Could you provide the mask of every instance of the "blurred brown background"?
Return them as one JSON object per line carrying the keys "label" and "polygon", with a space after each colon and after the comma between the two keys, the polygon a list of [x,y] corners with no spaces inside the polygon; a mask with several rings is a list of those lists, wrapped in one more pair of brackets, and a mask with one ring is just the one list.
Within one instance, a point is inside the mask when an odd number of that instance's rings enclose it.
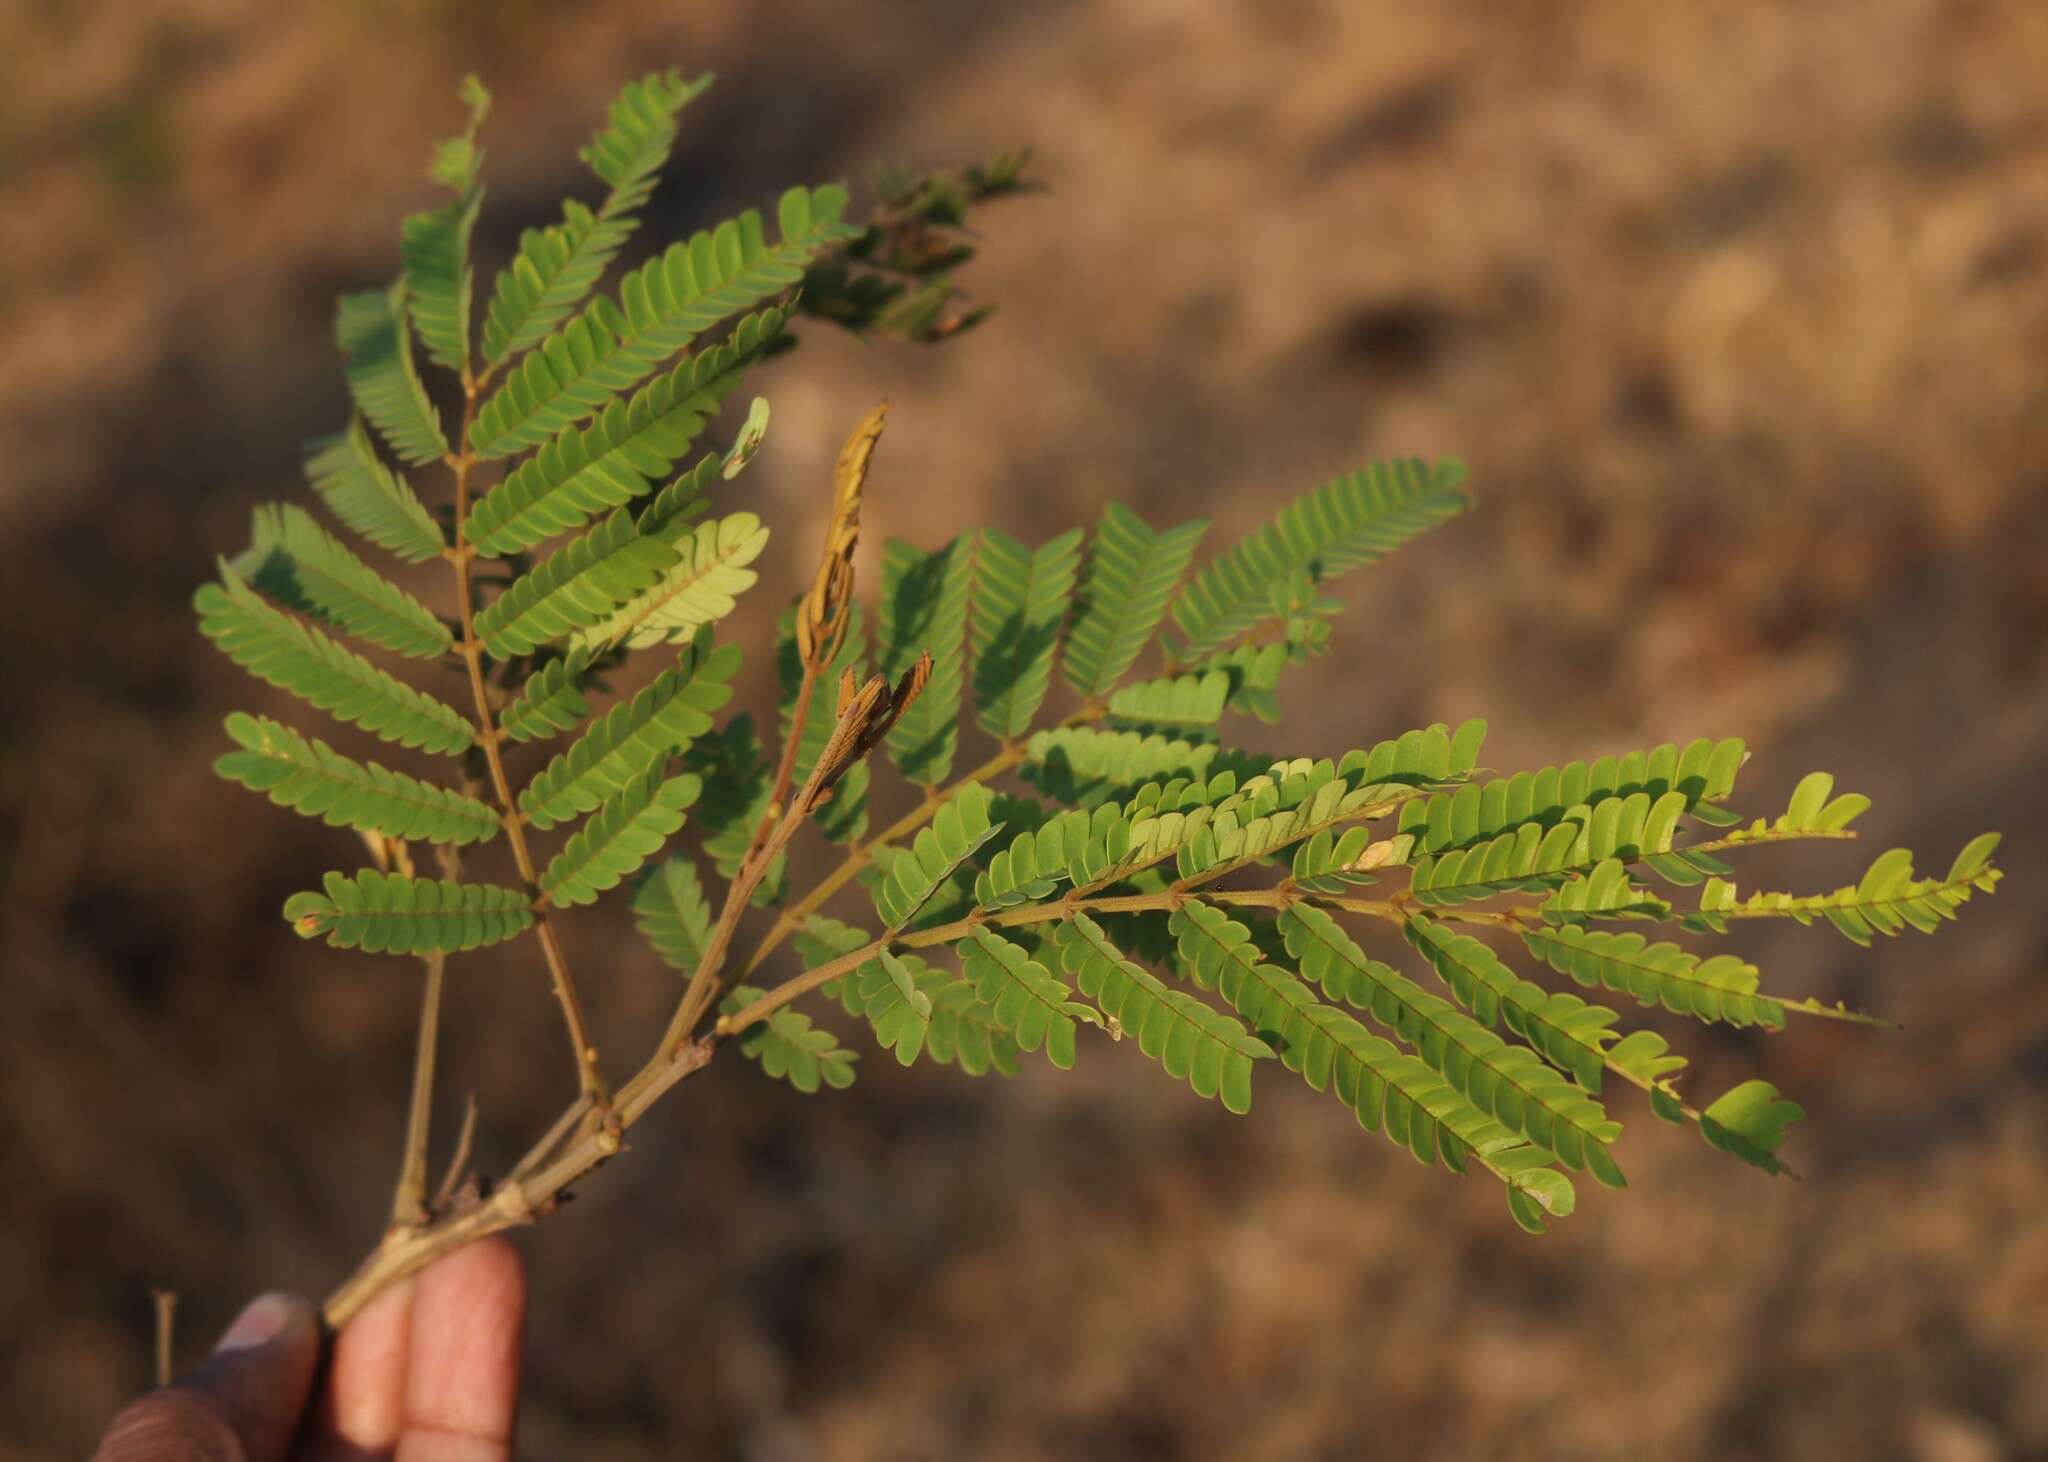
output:
{"label": "blurred brown background", "polygon": [[[1423,1172],[1304,1090],[1269,1079],[1255,1120],[1236,1122],[1119,1050],[994,1086],[868,1057],[853,1092],[808,1100],[721,1061],[535,1239],[528,1455],[588,1458],[1904,1458],[1951,1462],[2048,1456],[2048,925],[2038,895],[2048,709],[2048,12],[2033,0],[1668,4],[1349,3],[748,5],[14,1],[0,17],[0,962],[4,960],[0,1458],[76,1455],[147,1370],[149,1284],[182,1290],[188,1359],[255,1287],[327,1288],[375,1237],[393,1172],[414,1009],[411,968],[299,946],[275,914],[283,895],[356,856],[350,841],[210,778],[225,711],[277,703],[202,646],[185,601],[259,498],[297,493],[296,445],[345,413],[327,328],[332,293],[388,277],[430,140],[455,126],[454,80],[480,68],[495,91],[485,264],[586,181],[571,154],[622,79],[671,62],[723,75],[695,107],[655,225],[670,234],[801,181],[1034,145],[1052,195],[1000,206],[969,283],[1002,311],[985,330],[938,352],[812,336],[768,381],[775,427],[747,487],[782,534],[737,631],[751,647],[806,569],[836,438],[879,393],[896,401],[869,526],[929,541],[983,520],[1042,537],[1119,495],[1155,519],[1210,513],[1220,544],[1308,485],[1378,454],[1465,455],[1485,508],[1357,582],[1337,659],[1293,686],[1288,736],[1246,727],[1253,745],[1326,754],[1436,718],[1491,717],[1490,761],[1509,768],[1707,733],[1751,738],[1742,804],[1766,812],[1817,764],[1878,797],[1861,845],[1756,862],[1752,876],[1830,887],[1900,840],[1938,867],[1980,826],[2003,827],[2013,884],[1936,943],[1911,936],[1864,955],[1825,930],[1758,931],[1744,943],[1781,991],[1848,998],[1905,1023],[1895,1036],[1809,1024],[1776,1039],[1687,1030],[1702,1092],[1760,1072],[1807,1102],[1799,1185],[1752,1176],[1621,1101],[1631,1194],[1599,1194],[1542,1242],[1517,1234],[1488,1184]],[[478,1093],[486,1160],[504,1164],[569,1081],[539,970],[480,957],[458,967],[444,1089]],[[618,1062],[648,1039],[674,991],[622,926],[581,916],[568,936]]]}

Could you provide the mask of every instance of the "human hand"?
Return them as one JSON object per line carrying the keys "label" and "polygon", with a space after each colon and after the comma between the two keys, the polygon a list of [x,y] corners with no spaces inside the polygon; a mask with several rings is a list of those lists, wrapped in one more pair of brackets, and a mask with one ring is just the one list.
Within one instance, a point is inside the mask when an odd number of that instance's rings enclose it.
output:
{"label": "human hand", "polygon": [[316,1312],[303,1298],[266,1294],[242,1312],[206,1363],[185,1379],[145,1395],[114,1417],[93,1462],[367,1462],[383,1457],[402,1462],[492,1462],[510,1457],[517,1406],[525,1303],[524,1274],[515,1248],[496,1237],[462,1248],[379,1295],[336,1337],[318,1396],[313,1395],[322,1342]]}

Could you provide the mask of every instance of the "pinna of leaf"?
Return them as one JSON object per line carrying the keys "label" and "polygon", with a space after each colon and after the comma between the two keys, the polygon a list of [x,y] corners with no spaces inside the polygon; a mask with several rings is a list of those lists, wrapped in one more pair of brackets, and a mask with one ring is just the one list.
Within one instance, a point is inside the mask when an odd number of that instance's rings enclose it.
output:
{"label": "pinna of leaf", "polygon": [[[893,184],[865,223],[838,185],[802,188],[673,244],[600,293],[707,78],[661,72],[627,85],[582,156],[605,191],[527,235],[476,311],[469,248],[482,198],[484,91],[468,86],[469,127],[437,152],[432,176],[451,199],[404,221],[398,278],[341,300],[336,323],[355,415],[307,456],[309,486],[344,535],[298,504],[259,509],[254,544],[196,596],[202,631],[241,667],[348,729],[446,760],[438,777],[399,771],[263,716],[230,715],[222,776],[370,841],[378,866],[335,872],[285,905],[294,931],[336,947],[419,957],[431,1033],[448,956],[532,934],[562,1010],[577,1088],[559,1118],[497,1182],[423,1187],[435,1045],[424,1038],[390,1230],[325,1309],[339,1325],[382,1287],[468,1239],[534,1219],[616,1152],[631,1124],[726,1045],[803,1092],[853,1083],[859,1039],[977,1076],[1098,1058],[1148,1064],[1235,1114],[1251,1110],[1256,1082],[1298,1079],[1422,1162],[1499,1183],[1515,1223],[1536,1231],[1575,1208],[1574,1173],[1617,1187],[1620,1091],[1741,1161],[1773,1173],[1798,1106],[1755,1079],[1698,1108],[1685,1093],[1686,1061],[1640,1011],[1778,1031],[1793,1017],[1870,1019],[1772,986],[1753,964],[1643,932],[1712,939],[1743,919],[1825,920],[1854,941],[1936,928],[2000,880],[1988,834],[1931,877],[1896,849],[1834,893],[1736,892],[1730,859],[1754,844],[1848,839],[1867,802],[1815,772],[1775,818],[1734,811],[1743,742],[1705,737],[1503,776],[1482,766],[1483,721],[1416,728],[1325,758],[1254,754],[1226,742],[1234,717],[1277,718],[1286,675],[1329,651],[1339,582],[1471,507],[1461,463],[1391,459],[1331,478],[1199,563],[1206,522],[1160,527],[1112,502],[1094,526],[1030,545],[993,526],[936,548],[889,542],[871,613],[856,590],[861,507],[887,408],[861,421],[838,459],[815,576],[781,620],[776,734],[729,713],[743,652],[721,636],[771,530],[729,497],[764,445],[770,412],[760,397],[725,448],[704,441],[746,378],[811,320],[921,341],[958,338],[951,274],[974,254],[966,218],[1026,184],[1020,160]],[[673,1015],[634,1074],[616,1083],[588,1035],[561,915],[622,886],[653,952],[681,978]],[[431,606],[374,567],[376,555],[448,565],[447,600]],[[870,827],[872,766],[884,757],[920,795],[907,813]],[[800,835],[844,847],[827,874],[799,891],[787,854]],[[347,642],[460,672],[417,688]],[[608,674],[631,659],[660,666],[641,690],[604,703]],[[445,463],[451,512],[427,506],[409,473]],[[443,418],[415,347],[460,390],[460,416]],[[981,761],[956,776],[963,726],[989,741]]]}

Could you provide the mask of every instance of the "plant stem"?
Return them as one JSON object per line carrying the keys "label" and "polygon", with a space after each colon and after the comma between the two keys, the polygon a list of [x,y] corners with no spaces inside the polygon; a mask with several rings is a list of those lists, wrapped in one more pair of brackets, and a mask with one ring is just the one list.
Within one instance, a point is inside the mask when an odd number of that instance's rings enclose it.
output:
{"label": "plant stem", "polygon": [[175,1291],[156,1287],[151,1291],[154,1316],[155,1383],[159,1387],[168,1386],[173,1379],[175,1366],[175,1319],[178,1297]]}
{"label": "plant stem", "polygon": [[502,821],[519,873],[530,894],[535,897],[534,924],[548,967],[577,1065],[582,1092],[600,1113],[609,1106],[609,1088],[598,1065],[598,1054],[589,1037],[581,1005],[549,912],[538,900],[538,877],[503,761],[501,742],[482,667],[484,648],[476,633],[471,571],[475,554],[465,538],[469,501],[469,473],[476,460],[468,450],[478,394],[475,382],[465,374],[465,401],[458,450],[451,462],[455,478],[455,543],[450,555],[454,563],[462,635],[459,647],[466,665],[476,712],[479,737],[502,814]]}
{"label": "plant stem", "polygon": [[781,750],[778,768],[768,801],[763,823],[754,830],[753,839],[756,847],[767,838],[770,823],[781,818],[786,811],[785,804],[794,779],[795,766],[820,671],[816,666],[806,663],[793,704],[790,727]]}
{"label": "plant stem", "polygon": [[[661,1050],[678,1050],[688,1040],[698,1021],[716,1000],[727,953],[740,920],[758,884],[802,824],[834,769],[831,763],[848,732],[849,722],[862,714],[857,705],[843,710],[833,733],[810,770],[803,789],[789,808],[773,808],[756,832],[727,891],[726,900],[697,967],[661,1043]],[[783,764],[786,770],[794,766],[793,748],[801,736],[802,724],[794,721],[787,736]],[[804,684],[808,688],[815,678],[815,671],[807,667]]]}
{"label": "plant stem", "polygon": [[[505,1180],[482,1202],[419,1228],[392,1229],[348,1279],[327,1297],[321,1313],[328,1328],[339,1331],[381,1289],[420,1270],[439,1256],[483,1237],[527,1224],[552,1209],[567,1188],[623,1149],[622,1135],[667,1089],[703,1068],[713,1051],[712,1041],[693,1042],[672,1054],[661,1051],[635,1079],[633,1096],[623,1088],[610,1122],[584,1125],[555,1160],[522,1178]],[[585,1099],[579,1097],[568,1112],[586,1112]]]}
{"label": "plant stem", "polygon": [[451,1157],[441,1185],[432,1201],[431,1211],[443,1211],[453,1199],[463,1181],[470,1160],[478,1117],[478,1106],[473,1092],[467,1098],[455,1148]]}
{"label": "plant stem", "polygon": [[403,1162],[393,1201],[391,1222],[399,1226],[419,1226],[427,1221],[428,1152],[438,1032],[447,954],[437,950],[423,957],[425,973]]}

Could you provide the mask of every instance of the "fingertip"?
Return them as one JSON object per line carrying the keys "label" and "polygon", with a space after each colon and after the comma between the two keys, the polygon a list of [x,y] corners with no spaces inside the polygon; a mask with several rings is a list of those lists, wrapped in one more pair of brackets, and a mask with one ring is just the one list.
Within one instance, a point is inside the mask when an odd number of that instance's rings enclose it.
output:
{"label": "fingertip", "polygon": [[391,1449],[399,1435],[403,1412],[413,1296],[416,1281],[410,1277],[387,1288],[374,1297],[335,1337],[327,1378],[309,1442],[310,1456],[358,1457]]}
{"label": "fingertip", "polygon": [[241,1462],[246,1451],[233,1426],[217,1407],[196,1393],[172,1386],[151,1392],[121,1410],[109,1424],[89,1462],[152,1462],[165,1458],[187,1459],[191,1462]]}
{"label": "fingertip", "polygon": [[189,1457],[198,1462],[280,1462],[299,1425],[318,1360],[320,1337],[317,1317],[310,1303],[297,1297],[272,1293],[252,1302],[228,1328],[209,1360],[192,1375],[142,1398],[119,1414],[110,1425],[95,1456],[98,1462],[148,1462],[169,1457]]}
{"label": "fingertip", "polygon": [[523,1262],[515,1245],[496,1235],[450,1254],[419,1274],[414,1301],[405,1408],[405,1426],[509,1445],[515,1425],[523,1343],[526,1285]]}
{"label": "fingertip", "polygon": [[246,1306],[217,1342],[214,1354],[219,1355],[256,1348],[278,1338],[285,1330],[310,1319],[317,1330],[317,1321],[312,1315],[311,1306],[302,1298],[279,1292],[271,1292],[261,1296]]}

